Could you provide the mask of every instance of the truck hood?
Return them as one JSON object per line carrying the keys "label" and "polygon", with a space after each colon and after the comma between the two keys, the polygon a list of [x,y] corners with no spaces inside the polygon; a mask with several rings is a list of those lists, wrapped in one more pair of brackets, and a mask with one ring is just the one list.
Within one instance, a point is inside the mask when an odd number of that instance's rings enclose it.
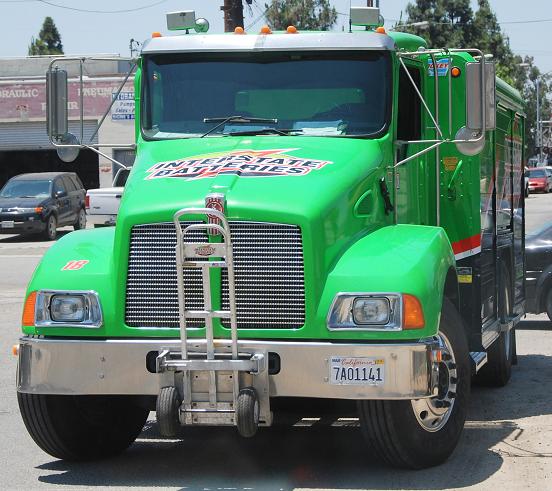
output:
{"label": "truck hood", "polygon": [[[383,163],[379,141],[343,138],[257,136],[253,137],[228,137],[144,142],[126,186],[119,215],[120,223],[130,226],[135,224],[170,221],[177,210],[186,207],[203,207],[206,195],[210,193],[223,193],[226,198],[226,214],[233,219],[275,221],[283,223],[299,223],[305,220],[317,220],[330,214],[350,215],[355,202],[369,187],[368,178]],[[385,175],[381,166],[378,174]]]}

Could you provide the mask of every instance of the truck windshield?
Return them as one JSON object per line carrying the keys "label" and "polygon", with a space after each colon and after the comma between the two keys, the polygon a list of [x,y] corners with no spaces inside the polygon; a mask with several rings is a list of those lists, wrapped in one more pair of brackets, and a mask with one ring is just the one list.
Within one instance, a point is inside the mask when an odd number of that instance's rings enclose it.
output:
{"label": "truck windshield", "polygon": [[[373,51],[356,52],[296,52],[160,54],[149,56],[145,63],[142,121],[143,136],[147,139],[198,137],[212,129],[217,123],[205,119],[231,117],[274,119],[278,122],[229,122],[212,131],[208,136],[227,136],[232,133],[287,134],[326,136],[377,136],[386,128],[390,113],[391,75],[389,55],[385,52]],[[265,128],[287,130],[280,133]]]}

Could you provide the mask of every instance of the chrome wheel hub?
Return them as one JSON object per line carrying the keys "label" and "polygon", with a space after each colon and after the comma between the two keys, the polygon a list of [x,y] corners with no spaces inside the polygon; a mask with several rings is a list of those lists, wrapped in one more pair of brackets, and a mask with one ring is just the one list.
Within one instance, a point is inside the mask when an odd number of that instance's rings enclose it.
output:
{"label": "chrome wheel hub", "polygon": [[429,399],[420,399],[411,401],[413,412],[418,422],[423,429],[429,432],[436,432],[443,428],[447,422],[453,410],[456,396],[458,377],[455,357],[449,340],[443,333],[439,333],[438,337],[441,345],[442,355],[442,361],[439,365],[439,392],[437,396]]}

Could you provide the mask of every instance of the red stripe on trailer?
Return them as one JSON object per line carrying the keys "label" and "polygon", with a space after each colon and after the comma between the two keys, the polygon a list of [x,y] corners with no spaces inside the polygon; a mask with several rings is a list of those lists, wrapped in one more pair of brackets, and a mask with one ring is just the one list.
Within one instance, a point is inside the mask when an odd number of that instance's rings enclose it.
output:
{"label": "red stripe on trailer", "polygon": [[453,251],[455,255],[474,249],[480,248],[481,244],[481,234],[477,234],[473,236],[453,243],[452,244]]}

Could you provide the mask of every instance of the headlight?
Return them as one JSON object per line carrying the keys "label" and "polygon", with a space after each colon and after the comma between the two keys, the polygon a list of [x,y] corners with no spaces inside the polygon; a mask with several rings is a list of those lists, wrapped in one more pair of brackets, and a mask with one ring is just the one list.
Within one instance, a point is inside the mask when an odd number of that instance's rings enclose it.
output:
{"label": "headlight", "polygon": [[402,307],[401,295],[397,293],[340,293],[336,295],[330,310],[327,321],[328,329],[333,330],[341,330],[345,329],[352,330],[402,330]]}
{"label": "headlight", "polygon": [[50,306],[50,315],[52,320],[58,322],[76,322],[80,323],[85,320],[86,312],[85,298],[80,295],[75,296],[69,295],[55,295],[51,297]]}
{"label": "headlight", "polygon": [[390,317],[390,303],[388,298],[366,297],[358,297],[354,299],[352,311],[353,320],[356,324],[363,325],[383,325],[388,324]]}
{"label": "headlight", "polygon": [[98,294],[92,291],[48,291],[42,290],[37,293],[36,304],[35,325],[38,327],[52,327],[56,326],[96,328],[102,326],[102,314]]}

